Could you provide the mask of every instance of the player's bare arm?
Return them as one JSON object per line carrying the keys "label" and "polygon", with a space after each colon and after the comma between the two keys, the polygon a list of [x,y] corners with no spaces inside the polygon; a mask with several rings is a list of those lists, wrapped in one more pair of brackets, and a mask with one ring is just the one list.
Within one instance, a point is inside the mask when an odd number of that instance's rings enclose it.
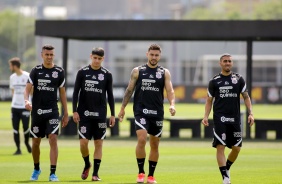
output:
{"label": "player's bare arm", "polygon": [[109,125],[110,127],[114,127],[115,123],[115,103],[113,93],[113,79],[111,74],[110,74],[107,86],[107,91],[108,101],[109,107],[110,105],[111,116],[109,120]]}
{"label": "player's bare arm", "polygon": [[213,99],[213,97],[207,97],[206,99],[205,108],[205,112],[204,117],[202,121],[202,124],[205,126],[209,126],[208,119],[209,115],[211,111]]}
{"label": "player's bare arm", "polygon": [[118,117],[121,123],[123,119],[125,114],[125,108],[130,100],[135,88],[136,84],[139,74],[138,68],[137,67],[132,70],[130,79],[127,89],[126,89],[122,103],[122,105],[120,111],[118,115]]}
{"label": "player's bare arm", "polygon": [[64,113],[62,119],[62,127],[63,127],[67,126],[68,122],[68,114],[67,103],[66,92],[65,87],[60,87],[62,88],[59,88],[60,97],[61,101],[64,111]]}
{"label": "player's bare arm", "polygon": [[165,69],[165,88],[167,93],[167,97],[170,104],[169,111],[171,114],[171,116],[174,116],[176,114],[175,103],[175,95],[171,80],[171,75],[169,71],[170,70]]}
{"label": "player's bare arm", "polygon": [[254,123],[254,119],[252,111],[252,104],[250,98],[248,94],[248,92],[243,92],[242,94],[244,101],[245,104],[248,112],[248,122],[250,125],[251,127]]}
{"label": "player's bare arm", "polygon": [[27,83],[25,89],[24,95],[25,103],[25,108],[30,111],[32,110],[32,106],[30,101],[29,100],[29,95],[32,90],[33,86],[31,83]]}

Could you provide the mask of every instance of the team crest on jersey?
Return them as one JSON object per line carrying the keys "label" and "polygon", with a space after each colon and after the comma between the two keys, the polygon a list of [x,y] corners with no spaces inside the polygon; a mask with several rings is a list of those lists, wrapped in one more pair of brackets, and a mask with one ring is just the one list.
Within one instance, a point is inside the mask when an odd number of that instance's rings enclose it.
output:
{"label": "team crest on jersey", "polygon": [[82,126],[80,131],[82,132],[80,133],[86,133],[86,131],[87,131],[85,126]]}
{"label": "team crest on jersey", "polygon": [[52,73],[52,77],[54,78],[58,78],[58,73],[59,72],[55,71],[53,72]]}
{"label": "team crest on jersey", "polygon": [[33,131],[34,133],[38,133],[39,131],[39,127],[35,126],[34,128],[33,126]]}
{"label": "team crest on jersey", "polygon": [[140,119],[140,124],[145,125],[146,124],[146,120],[143,118]]}
{"label": "team crest on jersey", "polygon": [[237,82],[238,82],[236,78],[232,78],[232,82],[233,84],[237,84]]}
{"label": "team crest on jersey", "polygon": [[160,79],[161,78],[162,78],[161,72],[156,72],[156,78]]}
{"label": "team crest on jersey", "polygon": [[104,74],[98,74],[98,78],[100,81],[104,80]]}

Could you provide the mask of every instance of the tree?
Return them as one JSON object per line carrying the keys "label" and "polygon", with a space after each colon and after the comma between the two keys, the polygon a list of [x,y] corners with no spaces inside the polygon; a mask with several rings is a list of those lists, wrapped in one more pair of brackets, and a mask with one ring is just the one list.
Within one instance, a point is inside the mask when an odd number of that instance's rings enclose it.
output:
{"label": "tree", "polygon": [[0,80],[8,80],[10,73],[8,69],[8,60],[13,57],[20,57],[24,64],[22,68],[30,70],[31,66],[34,65],[36,56],[35,51],[35,37],[34,32],[35,28],[34,23],[34,18],[30,17],[26,17],[21,14],[8,9],[0,12],[0,65],[3,67],[0,67]]}
{"label": "tree", "polygon": [[212,4],[207,7],[200,7],[192,9],[192,11],[186,13],[183,17],[183,19],[198,20],[282,20],[282,0],[260,0],[259,2],[247,1],[239,1],[233,2],[229,1],[223,2],[217,2]]}

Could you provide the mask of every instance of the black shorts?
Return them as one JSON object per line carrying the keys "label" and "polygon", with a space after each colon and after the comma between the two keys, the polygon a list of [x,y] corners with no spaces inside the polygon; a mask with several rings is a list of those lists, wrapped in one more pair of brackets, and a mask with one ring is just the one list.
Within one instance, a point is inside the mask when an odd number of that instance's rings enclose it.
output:
{"label": "black shorts", "polygon": [[228,148],[232,148],[232,146],[242,147],[242,136],[241,125],[239,124],[229,124],[219,123],[215,123],[214,126],[214,132],[213,147],[215,147],[220,144],[221,145],[227,146]]}
{"label": "black shorts", "polygon": [[152,135],[156,137],[161,137],[163,126],[163,118],[155,118],[140,116],[135,116],[135,127],[136,131],[139,130],[143,129],[147,131],[148,133],[148,134]]}
{"label": "black shorts", "polygon": [[102,140],[106,138],[106,130],[107,126],[106,119],[102,120],[100,119],[96,119],[82,118],[79,123],[78,132],[80,140],[81,139],[86,139],[91,140],[93,136],[94,140]]}
{"label": "black shorts", "polygon": [[57,112],[55,112],[53,113],[41,115],[36,115],[32,114],[32,120],[30,132],[30,137],[37,138],[42,137],[40,138],[48,137],[49,134],[54,134],[58,135],[60,124],[59,117],[59,113]]}

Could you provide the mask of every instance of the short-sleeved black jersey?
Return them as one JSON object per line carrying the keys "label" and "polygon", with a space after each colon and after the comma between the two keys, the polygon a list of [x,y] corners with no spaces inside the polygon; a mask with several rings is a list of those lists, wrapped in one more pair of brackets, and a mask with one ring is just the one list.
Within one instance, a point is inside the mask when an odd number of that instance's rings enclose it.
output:
{"label": "short-sleeved black jersey", "polygon": [[155,68],[151,68],[146,64],[138,67],[139,71],[139,76],[137,81],[134,96],[134,105],[133,107],[134,111],[134,115],[141,115],[150,117],[154,117],[163,118],[164,114],[163,102],[164,98],[163,93],[164,93],[165,79],[165,70],[163,67],[159,66]]}
{"label": "short-sleeved black jersey", "polygon": [[39,115],[52,113],[58,111],[58,107],[57,105],[58,99],[57,94],[58,88],[64,87],[65,85],[65,76],[64,71],[62,68],[55,65],[54,66],[53,68],[45,68],[42,63],[41,65],[38,65],[31,70],[29,77],[28,83],[31,83],[34,87],[34,89],[32,101],[32,113],[35,114]]}
{"label": "short-sleeved black jersey", "polygon": [[[112,86],[113,80],[110,71],[103,67],[97,70],[92,69],[90,65],[89,65],[80,69],[77,74],[75,84],[73,95],[73,112],[78,112],[80,116],[83,116],[87,118],[96,119],[105,119],[107,114],[107,97],[108,95],[108,100],[111,111],[111,116],[115,116],[113,91]],[[78,106],[76,105],[78,101]]]}
{"label": "short-sleeved black jersey", "polygon": [[210,80],[208,88],[208,96],[210,97],[214,97],[213,110],[213,115],[215,123],[228,123],[233,124],[240,123],[240,94],[247,91],[246,85],[245,81],[242,76],[236,73],[231,73],[230,75],[226,76],[219,74],[215,76]]}

